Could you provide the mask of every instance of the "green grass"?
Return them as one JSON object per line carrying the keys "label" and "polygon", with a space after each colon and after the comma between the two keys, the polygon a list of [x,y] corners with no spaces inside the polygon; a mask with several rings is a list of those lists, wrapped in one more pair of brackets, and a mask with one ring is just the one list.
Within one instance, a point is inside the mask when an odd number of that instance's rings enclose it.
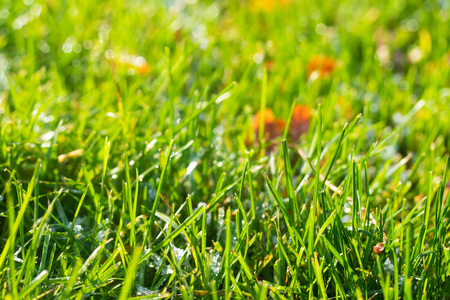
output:
{"label": "green grass", "polygon": [[[233,0],[209,1],[110,1],[2,0],[0,6],[0,299],[313,299],[450,299],[450,203],[448,196],[450,93],[450,7],[446,1],[264,1]],[[271,130],[261,118],[259,134],[253,134],[253,116],[269,107],[277,118],[289,123],[295,104],[308,105],[312,112],[309,129],[297,140],[291,140],[288,124],[276,139],[269,140],[262,129]],[[336,59],[336,69],[325,78],[308,77],[307,63],[319,54]],[[374,245],[384,249],[376,255]]]}

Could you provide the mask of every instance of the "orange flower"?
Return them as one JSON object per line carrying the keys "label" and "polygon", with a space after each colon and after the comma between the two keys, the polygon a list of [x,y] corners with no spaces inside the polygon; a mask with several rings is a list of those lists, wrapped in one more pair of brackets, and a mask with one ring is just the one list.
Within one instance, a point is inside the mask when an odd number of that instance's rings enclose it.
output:
{"label": "orange flower", "polygon": [[[270,108],[266,108],[264,112],[264,122],[273,122],[275,119],[274,115],[271,109]],[[260,122],[261,116],[260,111],[258,111],[255,116],[253,120],[253,127],[254,129],[258,129],[261,121]]]}
{"label": "orange flower", "polygon": [[[264,112],[264,136],[267,141],[271,141],[281,136],[285,125],[284,121],[280,119],[276,119],[271,109],[266,108]],[[259,111],[255,116],[253,120],[253,127],[256,139],[258,138],[261,119],[261,115]]]}
{"label": "orange flower", "polygon": [[265,67],[267,71],[272,71],[274,69],[275,65],[275,61],[273,59],[269,59],[265,61],[264,64]]}
{"label": "orange flower", "polygon": [[307,68],[307,73],[308,79],[311,75],[315,74],[315,76],[320,77],[322,78],[327,77],[333,72],[336,67],[336,60],[333,58],[327,56],[321,55],[317,55],[312,58],[308,63]]}
{"label": "orange flower", "polygon": [[[292,140],[294,143],[298,140],[300,136],[307,132],[309,128],[311,116],[311,111],[309,107],[305,105],[295,105],[289,127],[289,133]],[[286,125],[285,121],[281,119],[276,119],[271,109],[266,108],[263,115],[264,121],[264,137],[267,142],[270,142],[282,136],[284,130]],[[253,120],[252,125],[254,132],[255,142],[258,141],[261,118],[260,112],[257,112]],[[246,142],[248,146],[248,139]]]}
{"label": "orange flower", "polygon": [[299,138],[300,136],[308,131],[311,117],[311,111],[309,107],[305,105],[295,105],[292,116],[291,122],[289,127],[289,131],[292,139],[295,143]]}

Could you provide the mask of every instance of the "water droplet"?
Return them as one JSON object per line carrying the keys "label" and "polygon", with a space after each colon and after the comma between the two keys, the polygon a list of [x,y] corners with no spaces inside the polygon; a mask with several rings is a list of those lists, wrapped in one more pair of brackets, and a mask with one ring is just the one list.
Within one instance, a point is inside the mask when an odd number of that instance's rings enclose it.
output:
{"label": "water droplet", "polygon": [[419,25],[416,19],[409,19],[406,24],[406,27],[408,31],[413,32],[417,31],[419,29]]}
{"label": "water droplet", "polygon": [[73,51],[76,53],[81,53],[82,49],[82,45],[78,43],[76,43],[73,47]]}
{"label": "water droplet", "polygon": [[87,50],[88,50],[92,49],[93,45],[93,42],[89,40],[85,40],[83,43],[83,47]]}
{"label": "water droplet", "polygon": [[113,59],[114,57],[114,51],[111,49],[109,49],[105,51],[105,57],[108,59]]}
{"label": "water droplet", "polygon": [[50,47],[45,41],[41,40],[38,44],[38,46],[39,50],[43,53],[48,53],[50,51]]}
{"label": "water droplet", "polygon": [[257,64],[258,64],[262,63],[264,58],[264,54],[262,53],[255,53],[253,56],[253,61]]}
{"label": "water droplet", "polygon": [[324,24],[323,23],[319,23],[318,25],[317,23],[315,30],[317,34],[321,35],[325,34],[327,30],[327,26]]}
{"label": "water droplet", "polygon": [[66,42],[66,43],[63,44],[62,49],[64,53],[70,53],[72,50],[72,46],[71,44]]}
{"label": "water droplet", "polygon": [[35,16],[36,17],[37,17],[41,14],[42,10],[42,6],[40,4],[36,3],[30,8],[30,10],[31,14]]}
{"label": "water droplet", "polygon": [[4,8],[1,10],[0,11],[0,18],[3,18],[4,19],[8,17],[9,16],[9,12],[8,9]]}

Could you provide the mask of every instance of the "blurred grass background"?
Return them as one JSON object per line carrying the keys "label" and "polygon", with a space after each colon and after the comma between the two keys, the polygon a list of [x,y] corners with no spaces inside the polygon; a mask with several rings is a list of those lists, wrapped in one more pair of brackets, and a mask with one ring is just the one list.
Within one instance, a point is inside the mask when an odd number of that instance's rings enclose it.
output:
{"label": "blurred grass background", "polygon": [[[367,151],[372,143],[403,121],[404,117],[421,98],[427,102],[410,124],[401,128],[390,154],[422,153],[433,150],[436,160],[447,153],[449,130],[447,125],[449,93],[449,55],[448,44],[449,4],[445,1],[348,1],[332,2],[260,1],[33,1],[2,1],[0,18],[1,102],[3,167],[21,170],[17,175],[32,173],[37,157],[52,163],[50,157],[81,148],[86,150],[84,159],[92,166],[101,164],[102,139],[107,135],[114,146],[111,165],[116,166],[122,159],[124,150],[130,156],[140,154],[147,143],[171,127],[168,114],[174,102],[173,123],[182,120],[192,111],[194,99],[205,100],[233,81],[239,82],[228,105],[218,106],[214,113],[220,134],[211,131],[208,119],[198,118],[199,137],[205,143],[219,136],[224,150],[243,155],[245,134],[253,116],[260,108],[262,68],[268,69],[267,106],[283,119],[288,119],[291,101],[298,101],[314,109],[319,102],[323,104],[325,126],[332,132],[362,112],[367,128],[360,136],[369,142],[359,141],[357,151]],[[334,75],[322,80],[307,80],[307,62],[317,55],[326,55],[338,60]],[[48,179],[59,181],[61,175],[74,179],[80,171],[80,164],[70,164],[65,166],[49,165]],[[167,57],[171,60],[172,93],[168,90]],[[117,89],[122,99],[122,108],[118,106]],[[435,170],[441,172],[442,166],[437,163]],[[424,162],[432,167],[434,162]]]}

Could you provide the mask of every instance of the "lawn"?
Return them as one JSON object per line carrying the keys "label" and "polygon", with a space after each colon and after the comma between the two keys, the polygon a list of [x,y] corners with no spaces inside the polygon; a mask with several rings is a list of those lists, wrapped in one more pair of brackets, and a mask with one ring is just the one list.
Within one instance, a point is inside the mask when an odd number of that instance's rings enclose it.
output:
{"label": "lawn", "polygon": [[450,159],[450,3],[444,0],[317,1],[283,0],[0,0],[0,299],[450,299]]}

